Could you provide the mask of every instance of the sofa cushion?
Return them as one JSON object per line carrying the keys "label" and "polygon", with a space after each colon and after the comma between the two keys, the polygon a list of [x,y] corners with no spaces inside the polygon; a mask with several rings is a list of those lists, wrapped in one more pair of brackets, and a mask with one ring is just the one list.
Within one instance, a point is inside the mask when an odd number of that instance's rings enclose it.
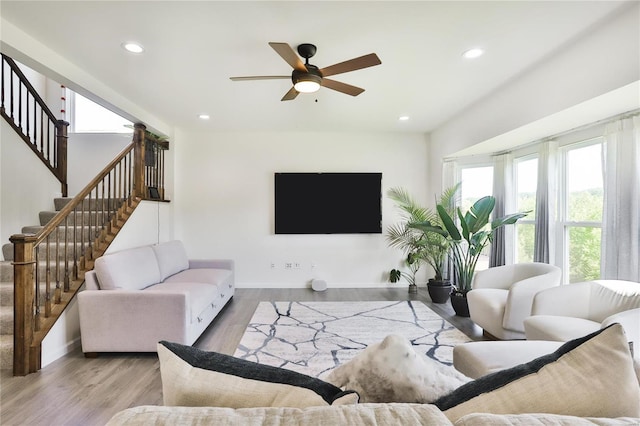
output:
{"label": "sofa cushion", "polygon": [[231,279],[233,275],[232,271],[224,269],[215,269],[203,268],[201,269],[188,269],[180,272],[167,278],[164,282],[189,282],[215,284],[223,287],[225,283]]}
{"label": "sofa cushion", "polygon": [[459,388],[434,402],[452,422],[467,414],[478,412],[500,414],[545,413],[589,417],[640,417],[640,386],[634,372],[633,362],[622,326],[616,323],[597,332],[566,343],[553,353],[543,356],[525,364],[484,376]]}
{"label": "sofa cushion", "polygon": [[156,256],[161,276],[161,281],[163,281],[169,277],[177,273],[185,270],[189,268],[189,263],[187,255],[182,242],[177,240],[162,243],[152,246],[152,248]]}
{"label": "sofa cushion", "polygon": [[189,312],[189,322],[192,323],[199,320],[202,316],[201,314],[213,303],[218,299],[218,288],[216,285],[200,283],[186,282],[165,282],[149,287],[145,291],[176,293],[184,293],[186,296],[186,301]]}
{"label": "sofa cushion", "polygon": [[322,380],[289,370],[255,363],[219,353],[203,351],[195,348],[161,340],[158,345],[164,404],[171,406],[210,406],[236,408],[251,407],[298,407],[350,404],[358,403],[358,394],[352,391],[343,391],[339,388]]}
{"label": "sofa cushion", "polygon": [[140,406],[127,409],[116,414],[108,421],[107,426],[128,425],[201,425],[235,426],[277,425],[286,426],[331,425],[411,425],[452,426],[447,418],[433,405],[421,404],[360,404],[326,407],[309,407],[304,409],[284,407],[268,407],[235,409],[215,407],[186,407]]}
{"label": "sofa cushion", "polygon": [[546,315],[535,315],[525,319],[524,323],[527,340],[541,340],[565,342],[595,332],[601,328],[601,323],[582,318],[558,316]]}
{"label": "sofa cushion", "polygon": [[611,419],[612,418],[596,418],[592,417],[580,418],[573,416],[546,414],[526,414],[500,415],[484,413],[473,413],[463,417],[454,423],[455,426],[561,426],[637,426],[640,419],[627,417]]}
{"label": "sofa cushion", "polygon": [[129,249],[114,253],[105,255],[96,259],[94,268],[96,272],[101,290],[112,290],[116,289],[129,290],[140,290],[157,283],[161,282],[161,276],[156,257],[151,247],[146,246],[137,248]]}

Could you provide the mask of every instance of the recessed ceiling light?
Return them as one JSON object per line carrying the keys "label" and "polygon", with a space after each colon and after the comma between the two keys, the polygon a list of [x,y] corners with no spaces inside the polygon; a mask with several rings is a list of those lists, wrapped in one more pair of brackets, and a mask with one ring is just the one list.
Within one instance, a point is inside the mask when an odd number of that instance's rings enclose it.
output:
{"label": "recessed ceiling light", "polygon": [[131,53],[135,53],[138,54],[144,52],[144,47],[138,43],[134,42],[123,42],[121,46],[126,50]]}
{"label": "recessed ceiling light", "polygon": [[199,118],[203,120],[207,120],[211,118],[210,117],[208,114],[199,114],[198,117]]}
{"label": "recessed ceiling light", "polygon": [[400,116],[399,119],[399,121],[405,121],[409,120],[410,117],[408,116]]}
{"label": "recessed ceiling light", "polygon": [[474,48],[464,52],[462,56],[465,58],[470,59],[478,58],[484,54],[484,50],[479,48]]}

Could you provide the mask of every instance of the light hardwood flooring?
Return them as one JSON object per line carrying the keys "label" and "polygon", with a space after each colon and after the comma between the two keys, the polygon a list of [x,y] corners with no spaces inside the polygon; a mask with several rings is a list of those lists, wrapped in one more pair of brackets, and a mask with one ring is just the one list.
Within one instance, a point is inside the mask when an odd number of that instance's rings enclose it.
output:
{"label": "light hardwood flooring", "polygon": [[[13,377],[10,371],[3,370],[0,377],[0,425],[103,425],[118,411],[138,405],[162,405],[162,391],[157,354],[102,354],[96,359],[85,358],[79,349],[47,366],[37,373],[22,377]],[[329,289],[323,292],[315,292],[309,289],[237,289],[234,297],[195,344],[198,348],[229,354],[233,354],[259,301],[371,301],[420,300],[474,340],[483,340],[482,331],[467,318],[455,316],[450,304],[432,304],[425,288],[420,288],[418,294],[409,295],[406,287],[379,289]]]}

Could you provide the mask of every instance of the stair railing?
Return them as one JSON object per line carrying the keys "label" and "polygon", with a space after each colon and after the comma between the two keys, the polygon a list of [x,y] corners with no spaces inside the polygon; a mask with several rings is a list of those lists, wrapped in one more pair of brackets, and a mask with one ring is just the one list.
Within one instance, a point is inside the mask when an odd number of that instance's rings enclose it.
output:
{"label": "stair railing", "polygon": [[[85,272],[93,269],[94,260],[104,253],[121,227],[142,199],[164,200],[164,178],[160,178],[160,171],[164,174],[164,151],[168,146],[168,142],[162,148],[160,143],[152,140],[148,142],[154,154],[154,164],[145,160],[145,126],[137,123],[134,127],[133,141],[80,192],[50,220],[39,233],[34,235],[14,235],[9,239],[14,245],[14,353],[13,374],[20,376],[37,371],[41,368],[41,343],[83,283]],[[162,187],[154,186],[159,194],[158,198],[149,196],[148,186],[162,182]],[[59,236],[63,231],[62,244]]]}
{"label": "stair railing", "polygon": [[62,195],[67,197],[67,135],[69,123],[63,120],[58,120],[50,110],[15,62],[9,57],[3,54],[0,69],[1,90],[0,113],[60,182]]}

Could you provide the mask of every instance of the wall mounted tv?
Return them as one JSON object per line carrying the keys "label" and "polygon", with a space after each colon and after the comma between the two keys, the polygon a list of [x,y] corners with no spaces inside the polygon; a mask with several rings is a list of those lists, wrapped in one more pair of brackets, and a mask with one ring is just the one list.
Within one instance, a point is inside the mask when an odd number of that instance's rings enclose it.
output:
{"label": "wall mounted tv", "polygon": [[382,233],[381,192],[382,173],[275,173],[275,234],[360,234],[367,233],[378,234]]}

